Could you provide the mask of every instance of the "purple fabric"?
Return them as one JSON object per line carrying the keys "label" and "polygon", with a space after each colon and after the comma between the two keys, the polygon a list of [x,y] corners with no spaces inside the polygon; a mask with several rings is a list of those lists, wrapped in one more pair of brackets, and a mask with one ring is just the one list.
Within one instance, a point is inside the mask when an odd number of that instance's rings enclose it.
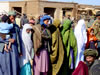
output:
{"label": "purple fabric", "polygon": [[73,50],[74,49],[70,48],[71,59],[72,59],[71,65],[71,69],[74,69],[74,65],[75,67],[74,62],[74,57]]}
{"label": "purple fabric", "polygon": [[34,60],[34,67],[33,65],[35,73],[37,74],[39,74],[35,72],[37,72],[36,70],[37,68],[38,72],[47,72],[48,72],[49,60],[47,59],[49,59],[47,50],[43,49],[40,51],[40,55],[39,56],[35,55]]}
{"label": "purple fabric", "polygon": [[92,49],[96,49],[95,44],[95,42],[94,41],[90,41],[90,47],[88,48]]}

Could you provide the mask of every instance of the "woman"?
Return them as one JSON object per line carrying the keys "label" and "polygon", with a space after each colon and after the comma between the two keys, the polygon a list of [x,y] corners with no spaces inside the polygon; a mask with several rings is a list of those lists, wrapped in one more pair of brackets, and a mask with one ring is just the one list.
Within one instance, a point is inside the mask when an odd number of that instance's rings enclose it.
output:
{"label": "woman", "polygon": [[20,75],[32,75],[31,71],[31,67],[30,62],[32,59],[31,55],[32,57],[32,52],[33,44],[31,38],[31,29],[32,29],[31,25],[27,24],[26,23],[23,27],[22,34],[22,40],[24,48],[23,49],[23,56],[21,57],[21,61],[22,65],[21,66],[21,70]]}
{"label": "woman", "polygon": [[[42,38],[41,43],[42,43],[39,49],[35,49],[38,51],[34,52],[37,54],[35,54],[33,66],[34,70],[34,75],[40,75],[42,72],[42,75],[47,75],[48,71],[49,61],[48,51],[49,49],[48,44],[49,46],[49,41],[51,37],[49,30],[47,29],[49,20],[50,20],[50,17],[46,15],[42,17],[40,21],[41,29],[40,33],[41,31],[41,36]],[[33,39],[33,41],[34,41],[34,40]],[[34,42],[34,44],[35,44],[35,43]]]}
{"label": "woman", "polygon": [[[74,65],[76,60],[77,50],[76,38],[75,37],[73,31],[71,27],[71,21],[68,19],[64,21],[62,32],[62,37],[65,50],[65,54],[64,58],[65,56],[64,61],[62,68],[62,71],[65,71],[61,74],[59,75],[68,75],[66,74],[70,75],[71,73],[71,69],[74,69],[75,66]],[[66,67],[65,68],[65,66],[66,66]]]}
{"label": "woman", "polygon": [[84,61],[84,57],[83,53],[85,49],[85,45],[87,42],[87,35],[86,31],[85,22],[82,18],[80,21],[79,19],[77,26],[76,25],[74,33],[77,40],[78,51],[77,54],[76,67],[77,67],[80,61]]}
{"label": "woman", "polygon": [[63,63],[64,57],[64,49],[61,37],[60,30],[59,31],[60,25],[61,23],[59,19],[55,19],[53,23],[54,24],[50,26],[50,30],[52,34],[52,49],[50,53],[50,58],[52,66],[52,75],[60,75],[59,72],[61,67]]}
{"label": "woman", "polygon": [[[0,53],[0,59],[2,59],[2,61],[0,61],[0,75],[19,75],[19,69],[20,71],[19,67],[19,63],[18,58],[19,57],[18,52],[20,55],[21,51],[20,52],[21,48],[20,43],[20,38],[19,34],[20,30],[18,26],[15,24],[14,25],[15,17],[15,12],[10,12],[9,15],[9,23],[13,23],[13,27],[10,32],[11,34],[11,36],[12,38],[8,40],[12,43],[11,48],[12,49],[8,52],[4,51],[4,49],[2,49],[2,51]],[[0,43],[0,48],[1,46],[2,44],[3,46],[3,43]],[[0,42],[2,42],[2,40],[0,40]]]}

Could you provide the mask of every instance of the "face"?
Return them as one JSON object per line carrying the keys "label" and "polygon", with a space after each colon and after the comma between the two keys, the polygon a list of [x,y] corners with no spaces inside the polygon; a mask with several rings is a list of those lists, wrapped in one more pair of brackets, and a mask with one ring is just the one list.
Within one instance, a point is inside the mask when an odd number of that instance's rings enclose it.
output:
{"label": "face", "polygon": [[44,20],[44,24],[48,25],[50,24],[48,24],[49,20]]}
{"label": "face", "polygon": [[29,33],[31,32],[31,29],[27,29],[26,32]]}
{"label": "face", "polygon": [[92,35],[94,35],[94,30],[91,30],[90,35],[94,36]]}
{"label": "face", "polygon": [[10,16],[9,18],[12,23],[14,23],[15,19],[15,17],[14,16]]}
{"label": "face", "polygon": [[87,56],[86,59],[86,60],[89,64],[93,63],[95,59],[93,59],[95,58],[91,56]]}

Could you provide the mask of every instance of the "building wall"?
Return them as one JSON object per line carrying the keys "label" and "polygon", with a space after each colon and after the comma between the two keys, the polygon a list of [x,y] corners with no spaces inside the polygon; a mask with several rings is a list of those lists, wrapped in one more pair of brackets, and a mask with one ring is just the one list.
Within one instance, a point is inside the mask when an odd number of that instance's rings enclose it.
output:
{"label": "building wall", "polygon": [[39,16],[39,10],[38,12],[39,6],[39,2],[35,1],[37,2],[31,1],[23,1],[19,2],[10,2],[10,10],[13,10],[13,7],[22,7],[22,13],[24,13],[28,15],[29,16],[35,16],[35,17]]}
{"label": "building wall", "polygon": [[8,13],[10,9],[9,4],[8,2],[4,2],[0,3],[0,14],[4,13]]}
{"label": "building wall", "polygon": [[68,8],[73,10],[70,12],[67,11],[67,15],[69,13],[71,13],[71,16],[77,18],[77,13],[79,8],[96,8],[94,7],[98,8],[99,10],[100,6],[96,6],[98,7],[90,5],[81,5],[76,3],[64,2],[53,2],[45,0],[25,0],[27,1],[23,0],[25,1],[15,1],[11,2],[13,1],[9,2],[0,2],[1,4],[0,5],[0,9],[3,10],[5,9],[6,11],[13,10],[13,7],[21,7],[22,9],[22,13],[25,13],[29,16],[35,16],[37,18],[39,15],[44,14],[44,8],[54,8],[55,9],[54,14],[54,18],[58,18],[62,19],[63,15],[63,10],[61,9],[68,9]]}
{"label": "building wall", "polygon": [[65,8],[69,8],[73,9],[71,13],[72,16],[75,17],[76,17],[76,13],[78,13],[74,11],[78,8],[76,8],[77,3],[69,3],[65,2],[67,3],[61,2],[55,2],[43,1],[45,2],[41,1],[39,6],[41,7],[39,9],[41,10],[40,13],[44,13],[44,8],[46,7],[51,8],[55,8],[56,9],[54,14],[54,18],[60,18],[62,21],[63,14],[63,10],[61,9]]}

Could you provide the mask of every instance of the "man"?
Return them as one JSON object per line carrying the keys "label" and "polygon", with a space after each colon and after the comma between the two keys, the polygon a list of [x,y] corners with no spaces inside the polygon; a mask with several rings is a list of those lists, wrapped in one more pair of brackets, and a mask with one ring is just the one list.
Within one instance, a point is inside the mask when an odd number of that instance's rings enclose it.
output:
{"label": "man", "polygon": [[[19,35],[20,31],[19,27],[13,22],[15,22],[15,18],[16,14],[14,11],[12,11],[8,13],[9,18],[8,23],[12,24],[11,23],[13,24],[13,28],[10,30],[11,38],[12,39],[8,39],[10,40],[8,41],[12,43],[11,48],[12,49],[8,51],[10,52],[3,51],[2,53],[0,50],[0,59],[2,59],[2,61],[0,61],[0,75],[19,75],[19,71],[20,71],[19,67],[19,63],[18,59],[19,61],[18,57],[19,59],[19,54],[21,54],[21,44],[20,40],[21,42],[20,38],[21,39]],[[1,40],[0,40],[1,43],[3,41]],[[1,49],[1,45],[0,43],[0,47]]]}
{"label": "man", "polygon": [[[85,61],[88,67],[89,73],[89,75],[99,75],[100,73],[99,74],[100,69],[100,61],[95,58],[99,55],[98,54],[97,50],[92,49],[88,49],[84,51]],[[98,74],[95,74],[95,70],[96,72]],[[98,64],[99,66],[97,66]],[[95,69],[94,70],[94,68],[95,68]],[[99,69],[99,70],[98,71],[98,69]]]}

